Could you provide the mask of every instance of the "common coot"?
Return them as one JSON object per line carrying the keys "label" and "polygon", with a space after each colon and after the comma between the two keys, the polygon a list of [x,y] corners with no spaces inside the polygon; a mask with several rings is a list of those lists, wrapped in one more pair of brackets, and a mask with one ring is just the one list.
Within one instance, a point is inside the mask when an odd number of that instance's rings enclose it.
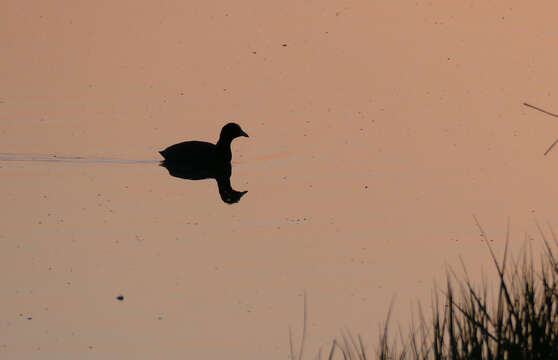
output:
{"label": "common coot", "polygon": [[216,144],[198,141],[189,141],[176,144],[171,146],[159,153],[166,159],[159,164],[166,168],[171,176],[189,180],[215,179],[217,182],[219,193],[223,201],[229,204],[233,204],[239,201],[248,191],[237,191],[232,188],[230,180],[231,174],[231,163],[232,155],[230,146],[233,139],[242,136],[249,137],[238,124],[233,123],[229,123],[222,128],[219,139]]}
{"label": "common coot", "polygon": [[216,144],[199,141],[188,141],[176,144],[169,147],[164,150],[159,152],[167,162],[171,162],[179,161],[183,163],[190,163],[193,167],[197,164],[205,164],[213,162],[230,162],[232,158],[231,147],[231,143],[235,138],[243,136],[248,138],[248,136],[237,123],[228,123],[222,128],[219,139]]}

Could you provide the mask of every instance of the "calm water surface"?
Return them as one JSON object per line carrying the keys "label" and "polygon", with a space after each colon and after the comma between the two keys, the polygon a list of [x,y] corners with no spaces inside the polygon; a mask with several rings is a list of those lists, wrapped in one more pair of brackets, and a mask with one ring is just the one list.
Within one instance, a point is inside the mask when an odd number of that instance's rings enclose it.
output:
{"label": "calm water surface", "polygon": [[[433,281],[442,279],[447,265],[458,267],[460,255],[475,279],[491,265],[472,216],[476,215],[486,228],[497,252],[501,252],[508,216],[512,225],[512,247],[518,249],[535,230],[535,220],[552,224],[557,211],[556,170],[557,152],[541,155],[558,136],[556,119],[521,105],[525,101],[557,113],[555,51],[545,45],[558,34],[550,18],[554,5],[533,9],[519,3],[499,2],[493,7],[451,7],[443,2],[412,5],[326,2],[270,6],[246,1],[239,5],[191,5],[170,1],[161,5],[142,1],[132,10],[124,3],[66,7],[62,1],[47,7],[9,2],[2,17],[9,30],[0,34],[9,51],[0,61],[3,74],[0,97],[0,273],[2,306],[0,316],[0,357],[12,359],[216,359],[287,359],[289,324],[299,339],[302,326],[302,293],[308,294],[309,326],[307,353],[309,359],[345,327],[362,335],[372,349],[379,325],[395,297],[394,321],[406,326],[410,304],[429,301]],[[234,204],[223,202],[215,179],[192,181],[169,175],[156,151],[183,140],[216,141],[221,126],[230,121],[238,122],[251,136],[234,140],[230,183],[233,190],[248,191]]]}

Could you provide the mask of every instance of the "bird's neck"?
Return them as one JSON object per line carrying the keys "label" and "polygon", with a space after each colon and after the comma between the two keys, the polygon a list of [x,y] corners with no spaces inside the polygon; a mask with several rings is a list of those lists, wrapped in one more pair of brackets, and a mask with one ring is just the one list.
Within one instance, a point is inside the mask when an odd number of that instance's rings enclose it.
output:
{"label": "bird's neck", "polygon": [[220,138],[216,145],[218,155],[219,159],[221,159],[225,161],[230,162],[232,158],[231,145],[231,139],[221,138]]}

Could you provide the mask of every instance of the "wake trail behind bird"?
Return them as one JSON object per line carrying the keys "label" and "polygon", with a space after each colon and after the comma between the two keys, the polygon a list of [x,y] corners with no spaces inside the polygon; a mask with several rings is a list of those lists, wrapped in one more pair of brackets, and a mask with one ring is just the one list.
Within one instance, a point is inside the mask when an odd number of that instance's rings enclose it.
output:
{"label": "wake trail behind bird", "polygon": [[100,164],[104,163],[109,164],[152,164],[160,162],[162,160],[153,159],[149,160],[127,159],[103,157],[66,156],[62,156],[53,154],[28,154],[6,153],[0,153],[0,161],[26,162],[49,163],[74,164]]}

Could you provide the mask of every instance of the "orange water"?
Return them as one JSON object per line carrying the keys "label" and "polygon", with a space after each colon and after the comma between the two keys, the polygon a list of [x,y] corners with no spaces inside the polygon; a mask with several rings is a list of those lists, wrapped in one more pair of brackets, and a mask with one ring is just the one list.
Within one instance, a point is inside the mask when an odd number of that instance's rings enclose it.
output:
{"label": "orange water", "polygon": [[[159,2],[135,2],[5,1],[2,7],[0,39],[3,50],[0,60],[0,210],[0,357],[8,359],[288,359],[288,325],[299,340],[302,326],[302,292],[307,291],[309,313],[307,358],[311,358],[345,327],[362,335],[371,350],[390,303],[395,298],[395,320],[407,327],[409,305],[419,300],[428,305],[433,281],[443,277],[447,265],[458,267],[461,255],[475,279],[491,265],[472,216],[476,215],[501,253],[508,216],[511,220],[511,246],[523,246],[526,234],[536,237],[535,220],[553,223],[558,207],[556,187],[558,152],[543,153],[558,136],[558,119],[521,105],[525,102],[558,113],[557,88],[555,2],[494,1],[490,2],[405,1]],[[222,124],[237,121],[251,136],[233,141],[232,188],[249,191],[236,205],[222,203],[213,180],[192,182],[170,177],[157,163],[159,149],[187,139],[215,141]]]}

